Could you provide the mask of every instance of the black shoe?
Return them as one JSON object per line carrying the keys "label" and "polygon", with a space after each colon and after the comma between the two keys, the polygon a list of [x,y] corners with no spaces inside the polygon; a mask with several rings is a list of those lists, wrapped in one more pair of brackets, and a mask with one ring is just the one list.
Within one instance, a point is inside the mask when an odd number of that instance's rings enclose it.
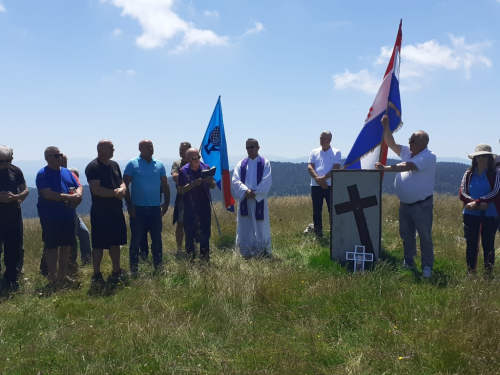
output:
{"label": "black shoe", "polygon": [[118,272],[112,272],[112,273],[111,277],[114,278],[120,279],[126,276],[127,276],[126,271],[121,268],[120,269]]}
{"label": "black shoe", "polygon": [[76,274],[78,271],[78,267],[79,267],[77,263],[73,261],[69,261],[67,267],[67,274],[72,275]]}
{"label": "black shoe", "polygon": [[101,272],[98,273],[93,275],[91,279],[91,284],[102,284],[104,283],[104,279]]}
{"label": "black shoe", "polygon": [[19,288],[19,283],[16,281],[8,281],[7,280],[6,285],[7,290],[12,291],[17,291]]}

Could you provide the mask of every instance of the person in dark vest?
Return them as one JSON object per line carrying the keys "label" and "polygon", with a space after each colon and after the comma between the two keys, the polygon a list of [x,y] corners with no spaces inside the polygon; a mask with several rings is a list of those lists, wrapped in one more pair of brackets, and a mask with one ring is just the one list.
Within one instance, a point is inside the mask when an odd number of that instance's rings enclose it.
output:
{"label": "person in dark vest", "polygon": [[256,139],[250,138],[246,141],[246,148],[248,157],[238,162],[234,170],[232,180],[232,189],[233,197],[238,200],[237,232],[236,237],[236,246],[243,257],[247,258],[259,256],[272,256],[270,223],[267,196],[272,184],[271,166],[269,161],[259,155],[259,144]]}
{"label": "person in dark vest", "polygon": [[211,234],[211,196],[210,189],[214,189],[216,184],[212,176],[202,177],[202,171],[211,169],[208,165],[200,161],[200,154],[198,150],[194,148],[190,148],[187,152],[188,163],[179,170],[177,189],[178,194],[183,194],[184,210],[185,247],[188,258],[192,261],[196,258],[196,243],[200,243],[200,258],[205,261],[209,262],[210,254],[209,241]]}

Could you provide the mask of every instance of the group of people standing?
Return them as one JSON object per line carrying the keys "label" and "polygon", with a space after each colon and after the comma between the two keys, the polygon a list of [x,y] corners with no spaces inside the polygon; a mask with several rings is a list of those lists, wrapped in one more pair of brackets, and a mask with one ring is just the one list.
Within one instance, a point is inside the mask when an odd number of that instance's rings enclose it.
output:
{"label": "group of people standing", "polygon": [[[120,264],[120,246],[127,244],[127,230],[123,207],[124,200],[129,215],[131,232],[129,250],[130,275],[137,275],[140,247],[146,233],[150,232],[152,260],[155,270],[161,269],[163,260],[162,229],[162,218],[168,211],[170,199],[170,189],[164,164],[153,156],[155,147],[149,139],[139,142],[139,156],[128,161],[122,175],[119,165],[113,160],[114,146],[110,140],[104,139],[97,144],[97,157],[88,164],[85,171],[92,198],[90,215],[93,273],[92,284],[102,284],[104,280],[100,269],[104,249],[108,249],[112,264],[112,277],[119,278],[125,273]],[[74,210],[82,202],[83,192],[77,173],[63,166],[65,158],[58,147],[46,147],[44,154],[47,165],[38,172],[36,182],[39,196],[37,205],[44,245],[42,264],[46,264],[46,275],[51,282],[76,283],[66,274],[71,251],[75,247],[77,228],[81,220]],[[180,160],[173,162],[171,174],[176,185],[177,193],[173,217],[178,255],[182,255],[182,243],[185,236],[185,256],[192,261],[196,258],[198,243],[200,259],[208,263],[210,257],[211,217],[211,190],[217,186],[212,175],[205,176],[204,172],[210,170],[210,166],[202,162],[199,151],[188,142],[182,142],[179,148]],[[271,256],[271,238],[267,194],[271,185],[271,170],[269,162],[257,154],[260,148],[257,140],[250,138],[245,145],[249,156],[240,162],[232,182],[235,194],[239,199],[238,223],[236,246],[244,257]],[[22,171],[12,164],[13,150],[6,146],[0,146],[0,238],[3,242],[5,269],[4,278],[9,287],[16,288],[22,249],[23,226],[20,205],[29,193]]]}
{"label": "group of people standing", "polygon": [[[401,163],[389,166],[376,162],[374,168],[386,172],[397,172],[394,184],[400,202],[399,211],[399,230],[403,243],[404,256],[402,262],[402,269],[415,269],[416,245],[417,234],[420,241],[422,278],[431,278],[434,265],[434,249],[432,235],[434,196],[434,184],[436,164],[436,155],[428,149],[429,135],[421,130],[412,134],[408,141],[408,146],[397,144],[389,127],[389,118],[383,115],[381,122],[384,129],[384,143],[402,159]],[[500,157],[493,153],[490,145],[478,144],[474,153],[467,155],[472,161],[471,167],[465,172],[459,191],[460,198],[463,202],[463,214],[464,236],[466,240],[466,261],[469,274],[476,274],[479,248],[478,244],[480,236],[484,254],[484,268],[486,272],[491,273],[495,260],[495,251],[494,247],[496,232],[499,227],[500,201]],[[330,145],[333,136],[327,131],[320,134],[320,147],[312,151],[309,158],[308,171],[311,177],[311,194],[313,209],[313,223],[311,228],[319,238],[323,236],[322,215],[323,200],[326,200],[329,214],[331,192],[330,179],[332,170],[341,168],[341,152]]]}
{"label": "group of people standing", "polygon": [[[97,144],[97,157],[87,165],[85,172],[92,196],[92,204],[90,213],[93,274],[91,283],[100,283],[104,281],[100,268],[104,249],[108,249],[112,264],[112,277],[120,278],[124,273],[120,263],[120,247],[127,244],[127,228],[123,208],[124,199],[130,219],[129,269],[133,277],[138,271],[140,248],[146,234],[150,232],[152,260],[155,270],[161,269],[163,261],[162,218],[168,211],[170,199],[170,188],[164,164],[154,157],[154,145],[149,139],[139,142],[139,156],[128,161],[122,176],[119,165],[113,160],[114,144],[105,138]],[[400,235],[403,241],[404,255],[402,267],[409,270],[415,268],[417,232],[420,240],[422,272],[424,279],[432,276],[434,253],[432,237],[434,184],[436,155],[428,149],[429,135],[423,131],[413,133],[406,146],[396,142],[389,128],[389,117],[383,116],[384,142],[402,159],[401,163],[389,167],[377,162],[373,168],[386,172],[397,172],[395,186],[400,202],[399,215]],[[37,206],[41,225],[44,248],[42,260],[46,265],[48,279],[52,282],[74,283],[67,273],[68,261],[75,248],[77,228],[85,226],[74,210],[82,201],[83,189],[78,178],[78,171],[66,169],[65,156],[57,147],[46,147],[44,154],[47,165],[38,172],[36,182],[39,196]],[[212,207],[211,190],[217,187],[209,166],[202,162],[199,151],[188,142],[181,142],[179,149],[180,159],[173,163],[171,173],[177,189],[173,218],[178,255],[184,256],[193,262],[196,257],[198,244],[200,260],[208,262],[210,258],[211,212]],[[480,144],[470,156],[472,166],[465,172],[460,188],[460,198],[463,202],[464,236],[467,242],[466,259],[469,273],[476,273],[478,252],[478,238],[482,239],[485,269],[491,273],[495,258],[494,240],[499,223],[500,203],[500,186],[499,159],[487,144]],[[259,155],[260,148],[257,139],[249,138],[246,142],[247,157],[239,162],[234,169],[231,187],[234,198],[238,201],[237,228],[235,246],[244,258],[259,257],[272,257],[271,235],[267,197],[272,183],[271,166],[269,161]],[[29,194],[22,171],[12,164],[13,150],[6,146],[0,146],[0,241],[4,245],[5,279],[8,286],[16,287],[23,255],[23,227],[20,205]],[[326,130],[320,134],[320,147],[311,151],[308,164],[313,212],[312,229],[318,238],[323,236],[322,211],[324,200],[330,214],[331,180],[332,170],[341,168],[341,152],[331,146],[332,134]],[[185,253],[181,252],[183,239],[185,243]]]}

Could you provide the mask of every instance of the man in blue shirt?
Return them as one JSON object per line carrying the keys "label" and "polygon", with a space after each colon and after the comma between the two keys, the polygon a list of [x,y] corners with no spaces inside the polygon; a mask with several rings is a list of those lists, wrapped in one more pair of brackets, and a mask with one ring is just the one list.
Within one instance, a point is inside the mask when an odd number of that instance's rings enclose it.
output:
{"label": "man in blue shirt", "polygon": [[[139,144],[140,155],[136,158],[130,160],[126,165],[123,176],[123,180],[127,188],[125,198],[129,215],[137,220],[132,221],[131,238],[129,250],[130,256],[130,267],[131,275],[137,275],[139,256],[139,247],[146,224],[149,228],[152,242],[151,249],[155,270],[161,266],[163,253],[161,233],[162,229],[162,218],[167,212],[170,199],[170,189],[166,175],[166,171],[163,163],[153,157],[154,149],[152,141],[146,139],[141,141]],[[160,185],[163,189],[165,203],[161,204],[160,191]]]}
{"label": "man in blue shirt", "polygon": [[[75,243],[75,209],[82,201],[83,190],[71,171],[61,166],[61,159],[63,155],[57,147],[52,146],[45,149],[45,159],[48,165],[39,171],[36,177],[36,184],[39,196],[37,207],[42,229],[42,236],[46,249],[46,260],[48,268],[48,277],[51,282],[59,281],[68,282],[74,282],[66,274],[71,246]],[[56,277],[56,270],[59,259],[59,270]]]}

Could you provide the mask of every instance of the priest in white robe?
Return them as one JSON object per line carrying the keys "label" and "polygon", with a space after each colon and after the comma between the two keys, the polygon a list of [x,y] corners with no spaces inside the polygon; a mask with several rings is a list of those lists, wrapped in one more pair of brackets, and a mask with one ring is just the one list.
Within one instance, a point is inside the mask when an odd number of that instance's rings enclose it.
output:
{"label": "priest in white robe", "polygon": [[251,138],[246,141],[246,146],[248,157],[240,161],[234,169],[232,180],[232,188],[233,196],[238,202],[236,245],[242,256],[248,258],[262,256],[272,256],[270,223],[267,196],[272,183],[271,168],[269,161],[265,159],[258,154],[260,148],[257,140]]}

